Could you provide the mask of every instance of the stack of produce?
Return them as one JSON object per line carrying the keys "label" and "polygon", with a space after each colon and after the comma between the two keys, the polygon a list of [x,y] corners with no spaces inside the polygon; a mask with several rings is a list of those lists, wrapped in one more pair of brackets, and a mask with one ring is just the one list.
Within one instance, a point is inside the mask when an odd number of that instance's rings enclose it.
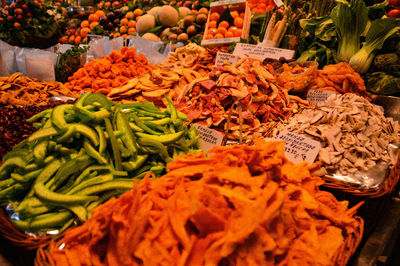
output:
{"label": "stack of produce", "polygon": [[207,8],[201,8],[199,11],[195,9],[190,9],[187,7],[183,7],[175,8],[169,5],[164,5],[162,6],[156,6],[151,9],[137,21],[136,30],[142,37],[154,41],[161,41],[159,40],[176,42],[177,41],[185,43],[189,41],[199,43],[202,37],[201,33],[207,20],[208,10]]}
{"label": "stack of produce", "polygon": [[198,138],[194,128],[188,129],[183,124],[184,115],[177,112],[171,102],[168,109],[163,112],[150,103],[134,103],[127,105],[114,104],[100,94],[86,93],[77,100],[75,104],[63,104],[34,116],[28,121],[42,120],[35,125],[41,128],[3,157],[3,163],[0,169],[0,204],[12,203],[18,218],[12,221],[21,231],[36,232],[46,232],[52,230],[64,230],[76,221],[84,221],[90,217],[91,210],[111,197],[118,195],[132,187],[133,183],[132,179],[142,179],[148,172],[160,177],[165,171],[165,164],[180,154],[196,151]]}
{"label": "stack of produce", "polygon": [[142,101],[147,100],[151,101],[157,106],[167,106],[164,94],[171,98],[178,94],[184,89],[186,85],[198,79],[206,77],[213,66],[213,56],[204,48],[193,43],[186,46],[179,48],[174,52],[171,52],[166,61],[149,71],[139,78],[131,80],[125,85],[111,90],[107,96],[111,99],[124,102],[135,101]]}
{"label": "stack of produce", "polygon": [[338,93],[354,93],[363,96],[367,96],[367,90],[364,81],[358,73],[347,63],[342,63],[326,66],[321,70],[318,69],[317,65],[313,65],[306,67],[302,67],[301,64],[295,63],[291,66],[284,64],[282,68],[284,70],[279,75],[277,80],[279,85],[286,90],[292,92],[306,94],[308,90],[313,89],[334,91]]}
{"label": "stack of produce", "polygon": [[20,1],[15,1],[10,5],[5,6],[3,10],[0,10],[0,39],[12,45],[24,47],[29,47],[46,48],[57,43],[58,38],[62,35],[63,17],[59,10],[46,1],[40,0],[18,0]]}
{"label": "stack of produce", "polygon": [[[322,147],[317,158],[322,163],[322,167],[326,169],[327,173],[331,175],[342,176],[350,176],[345,180],[361,186],[369,186],[374,178],[374,173],[383,169],[383,175],[379,176],[381,182],[387,168],[396,164],[397,160],[398,149],[396,145],[400,143],[399,135],[400,131],[399,124],[391,118],[385,118],[382,106],[374,105],[364,98],[353,94],[345,94],[343,95],[333,95],[328,98],[327,103],[319,106],[314,109],[305,109],[279,125],[274,130],[274,137],[280,132],[285,130],[296,133],[305,135],[320,141]],[[371,177],[369,181],[367,177]]]}
{"label": "stack of produce", "polygon": [[30,78],[23,76],[22,77],[20,73],[16,73],[8,77],[0,77],[0,104],[19,105],[43,105],[47,104],[51,96],[61,95],[75,97],[79,96],[79,92],[73,91],[68,89],[68,86],[64,86],[62,83],[49,81],[40,81],[34,78]]}
{"label": "stack of produce", "polygon": [[363,228],[363,221],[354,215],[358,206],[348,209],[348,202],[339,202],[331,193],[318,190],[321,179],[310,174],[317,167],[304,164],[293,165],[284,157],[283,144],[275,142],[269,143],[259,141],[256,146],[217,147],[211,151],[213,156],[207,158],[202,154],[179,157],[168,165],[169,172],[159,179],[145,179],[118,199],[112,199],[93,211],[93,215],[85,224],[67,231],[59,241],[53,241],[37,262],[48,265],[225,265],[345,265],[361,239]]}
{"label": "stack of produce", "polygon": [[234,66],[226,64],[219,68],[214,69],[209,75],[212,79],[204,78],[192,82],[181,92],[176,100],[178,109],[188,115],[190,122],[198,122],[221,131],[229,130],[228,138],[239,139],[241,134],[244,137],[250,136],[256,132],[263,134],[271,127],[261,124],[273,121],[284,120],[293,113],[296,113],[300,107],[308,107],[309,103],[295,96],[289,95],[286,90],[281,89],[276,83],[276,77],[272,74],[273,68],[268,70],[262,64],[261,60],[254,58],[243,58]]}
{"label": "stack of produce", "polygon": [[208,24],[208,30],[204,38],[205,40],[214,39],[218,39],[238,37],[242,37],[242,32],[244,23],[245,11],[239,13],[237,10],[233,11],[229,11],[229,8],[224,10],[228,10],[228,12],[224,11],[221,13],[215,12],[211,12]]}
{"label": "stack of produce", "polygon": [[126,84],[132,78],[141,76],[148,70],[154,67],[149,63],[144,55],[135,53],[136,47],[129,48],[125,47],[120,50],[122,51],[114,50],[109,56],[104,56],[100,59],[94,59],[86,64],[71,76],[65,86],[71,90],[79,92],[83,91],[94,92],[105,94],[108,94],[112,89]]}

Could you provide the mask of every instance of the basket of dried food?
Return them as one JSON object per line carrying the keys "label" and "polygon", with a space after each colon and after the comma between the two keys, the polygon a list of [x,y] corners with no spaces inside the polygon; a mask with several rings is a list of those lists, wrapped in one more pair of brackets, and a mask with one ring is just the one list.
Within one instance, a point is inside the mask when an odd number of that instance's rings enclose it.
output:
{"label": "basket of dried food", "polygon": [[293,132],[313,138],[322,144],[317,158],[325,171],[324,176],[325,186],[345,191],[354,195],[377,197],[390,193],[398,183],[400,170],[400,164],[398,153],[400,143],[398,122],[389,117],[385,117],[383,108],[370,102],[365,98],[350,93],[330,96],[326,102],[311,109],[305,109],[278,125],[274,130],[274,137],[282,131]]}
{"label": "basket of dried food", "polygon": [[187,118],[182,114],[177,112],[170,101],[169,109],[162,111],[150,103],[115,104],[100,94],[86,93],[73,104],[62,104],[30,117],[29,122],[34,122],[38,130],[22,141],[2,158],[3,163],[0,167],[0,206],[5,206],[7,213],[0,213],[1,219],[0,233],[16,244],[29,248],[35,248],[49,241],[51,234],[57,235],[69,227],[83,222],[91,216],[91,210],[112,197],[119,195],[133,187],[133,180],[141,180],[148,172],[157,177],[166,172],[165,164],[179,155],[197,151],[198,137],[194,128],[189,128],[182,122]]}
{"label": "basket of dried food", "polygon": [[319,166],[304,163],[295,165],[284,158],[283,142],[267,142],[259,140],[255,146],[241,145],[217,147],[210,151],[214,155],[207,157],[201,153],[180,156],[168,164],[168,173],[157,180],[147,177],[119,198],[110,200],[93,211],[93,216],[81,226],[67,230],[60,239],[52,241],[48,247],[39,249],[36,259],[36,265],[134,265],[138,264],[159,265],[289,265],[297,264],[308,265],[345,265],[359,244],[363,233],[363,220],[355,215],[359,205],[349,208],[346,202],[339,202],[331,193],[318,190],[322,180],[312,174]]}

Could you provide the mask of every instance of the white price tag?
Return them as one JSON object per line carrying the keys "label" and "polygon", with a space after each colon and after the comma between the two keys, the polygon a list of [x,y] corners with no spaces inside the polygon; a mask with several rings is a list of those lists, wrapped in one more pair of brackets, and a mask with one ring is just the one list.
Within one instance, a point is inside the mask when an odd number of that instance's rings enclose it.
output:
{"label": "white price tag", "polygon": [[229,63],[232,65],[234,65],[239,59],[239,57],[228,53],[221,52],[217,52],[215,63],[215,66],[219,67],[223,65],[225,63]]}
{"label": "white price tag", "polygon": [[314,162],[321,148],[321,143],[312,139],[301,135],[286,131],[282,131],[284,132],[280,132],[277,138],[280,140],[286,140],[284,148],[285,150],[285,156],[291,161],[296,164],[301,162],[306,161],[311,164]]}
{"label": "white price tag", "polygon": [[283,0],[274,0],[274,2],[278,8],[284,5],[285,4],[281,1]]}
{"label": "white price tag", "polygon": [[224,135],[220,132],[209,128],[205,126],[195,123],[194,125],[200,138],[199,140],[199,144],[200,148],[203,152],[208,152],[212,147],[221,145],[223,140]]}
{"label": "white price tag", "polygon": [[312,89],[307,92],[307,99],[312,105],[316,105],[321,103],[325,103],[326,101],[331,95],[336,94],[336,92],[327,90],[320,90]]}
{"label": "white price tag", "polygon": [[293,50],[283,49],[271,47],[265,47],[261,45],[256,45],[241,43],[237,43],[233,55],[235,55],[240,57],[244,57],[246,55],[253,57],[257,57],[263,60],[266,58],[279,59],[282,57],[286,59],[292,59],[294,55],[295,51]]}

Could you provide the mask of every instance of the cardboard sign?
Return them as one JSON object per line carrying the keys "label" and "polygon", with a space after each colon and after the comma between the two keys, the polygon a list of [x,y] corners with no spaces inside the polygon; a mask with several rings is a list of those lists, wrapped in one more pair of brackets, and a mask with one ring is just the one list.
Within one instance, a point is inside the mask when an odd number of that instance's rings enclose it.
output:
{"label": "cardboard sign", "polygon": [[223,140],[224,134],[218,131],[214,130],[202,125],[195,123],[194,125],[200,138],[199,141],[199,145],[201,150],[205,152],[208,152],[212,147],[221,145],[221,144]]}
{"label": "cardboard sign", "polygon": [[327,99],[332,95],[337,93],[333,91],[323,90],[318,90],[312,89],[308,91],[307,96],[307,100],[313,105],[321,104],[326,103]]}
{"label": "cardboard sign", "polygon": [[271,47],[266,47],[259,45],[255,45],[243,43],[237,43],[233,55],[240,56],[238,57],[243,57],[247,55],[253,57],[257,57],[263,60],[266,58],[279,59],[282,57],[286,59],[292,59],[294,55],[295,51],[293,50],[283,49]]}
{"label": "cardboard sign", "polygon": [[239,57],[228,53],[221,52],[217,52],[215,63],[215,66],[219,67],[223,65],[224,63],[228,63],[232,65],[234,65],[239,59]]}
{"label": "cardboard sign", "polygon": [[321,148],[321,143],[310,138],[294,133],[286,131],[279,132],[277,139],[286,141],[284,148],[285,152],[285,156],[291,161],[296,164],[301,162],[306,161],[311,164],[314,162]]}

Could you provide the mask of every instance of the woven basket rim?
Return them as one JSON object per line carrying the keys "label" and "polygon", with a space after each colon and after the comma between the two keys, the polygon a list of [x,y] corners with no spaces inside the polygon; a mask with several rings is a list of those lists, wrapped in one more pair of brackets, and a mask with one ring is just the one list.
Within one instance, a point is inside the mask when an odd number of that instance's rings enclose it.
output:
{"label": "woven basket rim", "polygon": [[399,181],[400,173],[400,153],[398,156],[397,162],[390,170],[386,175],[384,181],[380,184],[378,188],[372,189],[367,189],[363,190],[359,188],[349,184],[343,181],[338,180],[328,176],[324,176],[320,177],[326,182],[322,186],[340,190],[348,193],[354,195],[360,196],[364,196],[372,198],[380,197],[391,193],[394,189]]}

